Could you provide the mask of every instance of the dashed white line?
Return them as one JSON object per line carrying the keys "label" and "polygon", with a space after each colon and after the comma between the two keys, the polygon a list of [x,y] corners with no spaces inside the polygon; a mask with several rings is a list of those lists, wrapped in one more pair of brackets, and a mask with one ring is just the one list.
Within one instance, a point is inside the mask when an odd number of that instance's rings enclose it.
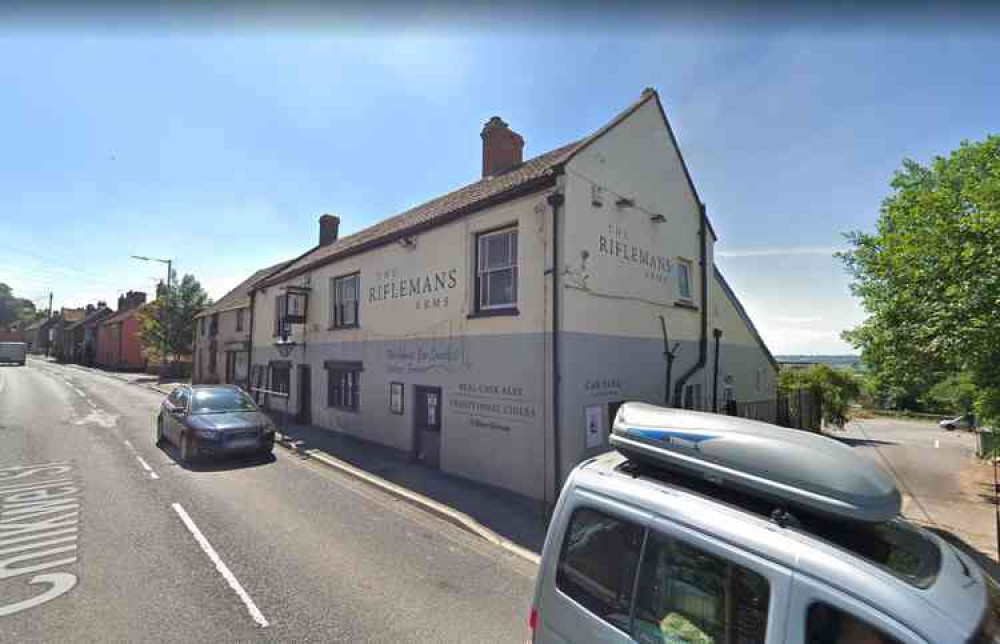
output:
{"label": "dashed white line", "polygon": [[244,603],[254,621],[262,627],[270,626],[268,622],[236,578],[198,528],[191,518],[179,503],[173,503],[172,507],[192,534],[202,549],[213,563],[219,572]]}
{"label": "dashed white line", "polygon": [[940,443],[939,439],[935,439],[934,442],[934,448],[936,449],[940,447]]}
{"label": "dashed white line", "polygon": [[151,479],[156,480],[160,478],[151,467],[138,453],[130,441],[126,439],[123,442],[134,455],[145,471],[149,473]]}

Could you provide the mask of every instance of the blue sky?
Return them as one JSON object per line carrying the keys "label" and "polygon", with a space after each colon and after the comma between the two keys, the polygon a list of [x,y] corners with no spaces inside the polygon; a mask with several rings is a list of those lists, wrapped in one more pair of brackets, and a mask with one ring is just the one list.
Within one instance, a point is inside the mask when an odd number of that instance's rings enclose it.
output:
{"label": "blue sky", "polygon": [[749,29],[603,30],[596,24],[561,35],[512,28],[497,36],[446,27],[394,32],[341,29],[326,36],[317,30],[198,32],[51,30],[36,27],[0,32],[0,279],[33,300],[55,292],[55,305],[77,306],[131,289],[150,290],[162,267],[128,259],[132,253],[174,258],[180,273],[194,273],[216,298],[256,269],[300,253],[316,241],[319,214],[338,213],[345,234],[478,178],[482,123],[497,113],[526,138],[526,155],[533,156],[595,130],[650,86],[657,88],[718,235],[717,260],[775,353],[846,352],[838,333],[864,317],[847,290],[847,279],[831,252],[844,247],[841,232],[872,226],[892,174],[905,156],[922,161],[997,130],[996,60],[1000,60],[1000,41],[980,32],[922,29],[909,34],[820,27]]}

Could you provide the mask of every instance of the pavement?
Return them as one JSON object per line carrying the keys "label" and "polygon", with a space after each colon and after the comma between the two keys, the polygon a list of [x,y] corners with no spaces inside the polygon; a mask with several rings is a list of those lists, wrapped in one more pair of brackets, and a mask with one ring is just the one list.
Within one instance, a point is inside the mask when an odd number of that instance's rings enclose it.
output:
{"label": "pavement", "polygon": [[976,457],[976,433],[961,430],[949,431],[941,429],[934,422],[883,418],[853,420],[847,424],[844,431],[828,431],[829,435],[854,446],[861,453],[874,460],[892,474],[903,496],[903,515],[929,528],[973,553],[982,561],[997,562],[997,523],[991,485],[983,487],[984,476],[992,477],[992,468]]}
{"label": "pavement", "polygon": [[522,557],[374,486],[292,451],[276,450],[273,459],[232,461],[192,466],[179,465],[174,450],[153,446],[153,422],[163,393],[102,373],[30,358],[27,367],[0,367],[0,619],[3,641],[386,641],[523,642],[536,567]]}

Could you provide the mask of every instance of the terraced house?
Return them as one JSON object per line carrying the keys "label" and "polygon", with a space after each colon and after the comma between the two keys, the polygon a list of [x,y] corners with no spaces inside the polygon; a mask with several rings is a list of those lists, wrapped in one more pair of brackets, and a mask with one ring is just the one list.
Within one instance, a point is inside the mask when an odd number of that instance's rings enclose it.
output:
{"label": "terraced house", "polygon": [[348,236],[338,237],[339,218],[326,214],[319,220],[319,245],[250,288],[253,314],[251,385],[267,391],[268,406],[289,409],[304,421],[397,448],[434,467],[551,503],[572,465],[606,447],[609,425],[622,401],[635,400],[712,410],[727,399],[749,401],[775,398],[776,366],[738,301],[713,264],[715,236],[655,90],[645,90],[637,101],[593,134],[523,162],[523,139],[496,116],[482,130],[482,179]]}

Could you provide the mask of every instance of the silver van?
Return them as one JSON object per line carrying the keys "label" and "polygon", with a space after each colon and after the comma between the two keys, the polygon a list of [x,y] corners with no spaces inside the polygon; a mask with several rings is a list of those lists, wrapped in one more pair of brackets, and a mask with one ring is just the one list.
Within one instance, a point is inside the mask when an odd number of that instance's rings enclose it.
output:
{"label": "silver van", "polygon": [[[551,521],[544,546],[529,622],[533,642],[674,643],[877,643],[1000,642],[1000,589],[970,558],[935,535],[897,517],[886,520],[854,521],[827,514],[781,509],[780,494],[759,494],[752,487],[720,485],[716,474],[702,478],[613,451],[580,463],[566,481]],[[789,453],[781,444],[784,428],[708,414],[657,409],[656,424],[681,426],[664,442],[674,446],[685,444],[682,432],[699,425],[698,442],[673,452],[691,463],[705,457],[705,440],[727,441],[730,426],[746,437],[759,428],[757,443],[747,449],[758,463],[771,451]],[[847,456],[839,442],[813,435],[808,441],[822,449],[829,440],[832,458],[808,464],[815,471],[838,466],[837,459],[865,459],[848,468],[871,480],[870,461],[859,455]],[[619,410],[614,431],[630,431],[629,416],[650,415],[649,406],[628,403]],[[740,467],[737,459],[727,464],[717,459],[710,465],[723,471]],[[775,474],[779,488],[796,486]],[[861,490],[871,481],[847,481]]]}

